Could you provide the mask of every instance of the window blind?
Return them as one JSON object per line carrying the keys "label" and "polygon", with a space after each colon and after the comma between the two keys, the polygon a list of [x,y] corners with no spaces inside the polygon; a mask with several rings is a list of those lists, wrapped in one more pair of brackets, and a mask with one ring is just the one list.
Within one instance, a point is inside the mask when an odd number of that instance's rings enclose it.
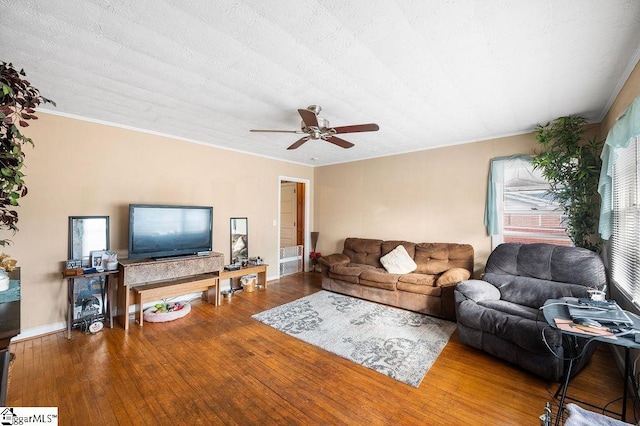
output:
{"label": "window blind", "polygon": [[611,249],[611,276],[616,285],[637,304],[640,305],[640,215],[639,178],[640,154],[638,138],[633,138],[627,147],[619,149],[614,162],[612,176],[612,226]]}

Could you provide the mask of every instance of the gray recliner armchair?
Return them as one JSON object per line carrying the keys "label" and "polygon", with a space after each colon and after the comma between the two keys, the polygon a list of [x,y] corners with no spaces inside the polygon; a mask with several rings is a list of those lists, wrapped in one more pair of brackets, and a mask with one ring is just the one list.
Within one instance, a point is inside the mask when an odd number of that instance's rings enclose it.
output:
{"label": "gray recliner armchair", "polygon": [[[458,283],[454,292],[458,329],[457,333],[460,341],[517,365],[545,379],[559,381],[565,372],[568,357],[582,350],[588,339],[577,338],[578,347],[569,350],[559,331],[548,326],[540,309],[546,300],[567,297],[588,297],[588,289],[602,290],[606,284],[605,268],[599,255],[586,249],[543,244],[504,243],[499,246],[489,255],[482,280],[469,280]],[[587,346],[584,356],[574,363],[573,372],[577,372],[584,366],[595,349],[595,344]],[[542,337],[543,329],[547,346]]]}

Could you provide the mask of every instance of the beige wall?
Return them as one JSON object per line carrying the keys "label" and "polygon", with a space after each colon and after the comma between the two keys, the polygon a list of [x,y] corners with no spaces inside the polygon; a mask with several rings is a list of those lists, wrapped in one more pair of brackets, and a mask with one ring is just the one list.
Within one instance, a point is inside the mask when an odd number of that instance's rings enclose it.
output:
{"label": "beige wall", "polygon": [[315,179],[315,230],[320,232],[318,249],[323,255],[341,251],[345,237],[358,237],[388,239],[402,239],[415,242],[452,242],[473,244],[475,251],[476,273],[482,269],[491,250],[491,241],[483,224],[485,201],[490,158],[516,154],[533,154],[537,146],[533,133],[393,156],[344,164],[316,168]]}
{"label": "beige wall", "polygon": [[22,330],[49,326],[62,322],[66,314],[66,282],[60,278],[61,262],[67,259],[68,245],[68,215],[109,215],[111,227],[111,248],[121,256],[127,256],[128,203],[152,203],[210,205],[214,207],[214,250],[225,254],[225,262],[229,261],[229,218],[233,216],[247,216],[249,220],[250,256],[261,255],[270,264],[269,275],[276,277],[278,229],[271,223],[278,218],[279,175],[307,179],[313,188],[313,168],[214,148],[178,140],[42,113],[40,119],[32,124],[27,133],[35,141],[35,149],[26,148],[26,180],[30,193],[22,201],[19,210],[19,232],[11,238],[15,244],[4,250],[14,255],[22,269]]}

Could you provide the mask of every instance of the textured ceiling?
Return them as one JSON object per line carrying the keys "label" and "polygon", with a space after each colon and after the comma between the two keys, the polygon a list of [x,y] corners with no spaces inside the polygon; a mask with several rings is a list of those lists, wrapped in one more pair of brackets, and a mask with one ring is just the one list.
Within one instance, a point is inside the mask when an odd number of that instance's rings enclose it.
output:
{"label": "textured ceiling", "polygon": [[[236,0],[0,0],[0,59],[26,70],[29,81],[57,103],[56,113],[129,127],[297,163],[322,165],[407,152],[527,132],[560,115],[582,114],[595,123],[601,120],[640,56],[640,0],[448,0],[298,0],[294,1]],[[285,149],[301,136],[293,134],[249,133],[250,129],[300,129],[298,109],[313,104],[324,107],[320,115],[334,126],[375,122],[381,127],[379,132],[340,135],[357,145],[347,150],[322,141],[310,141],[294,152]]]}

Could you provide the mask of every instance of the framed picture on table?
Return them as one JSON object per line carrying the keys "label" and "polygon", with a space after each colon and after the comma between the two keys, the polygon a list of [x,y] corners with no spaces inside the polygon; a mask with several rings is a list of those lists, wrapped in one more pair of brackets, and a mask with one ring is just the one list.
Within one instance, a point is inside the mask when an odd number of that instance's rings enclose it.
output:
{"label": "framed picture on table", "polygon": [[105,255],[107,252],[103,250],[100,250],[96,251],[91,251],[90,254],[90,267],[95,268],[99,270],[103,270],[104,268],[104,261]]}

